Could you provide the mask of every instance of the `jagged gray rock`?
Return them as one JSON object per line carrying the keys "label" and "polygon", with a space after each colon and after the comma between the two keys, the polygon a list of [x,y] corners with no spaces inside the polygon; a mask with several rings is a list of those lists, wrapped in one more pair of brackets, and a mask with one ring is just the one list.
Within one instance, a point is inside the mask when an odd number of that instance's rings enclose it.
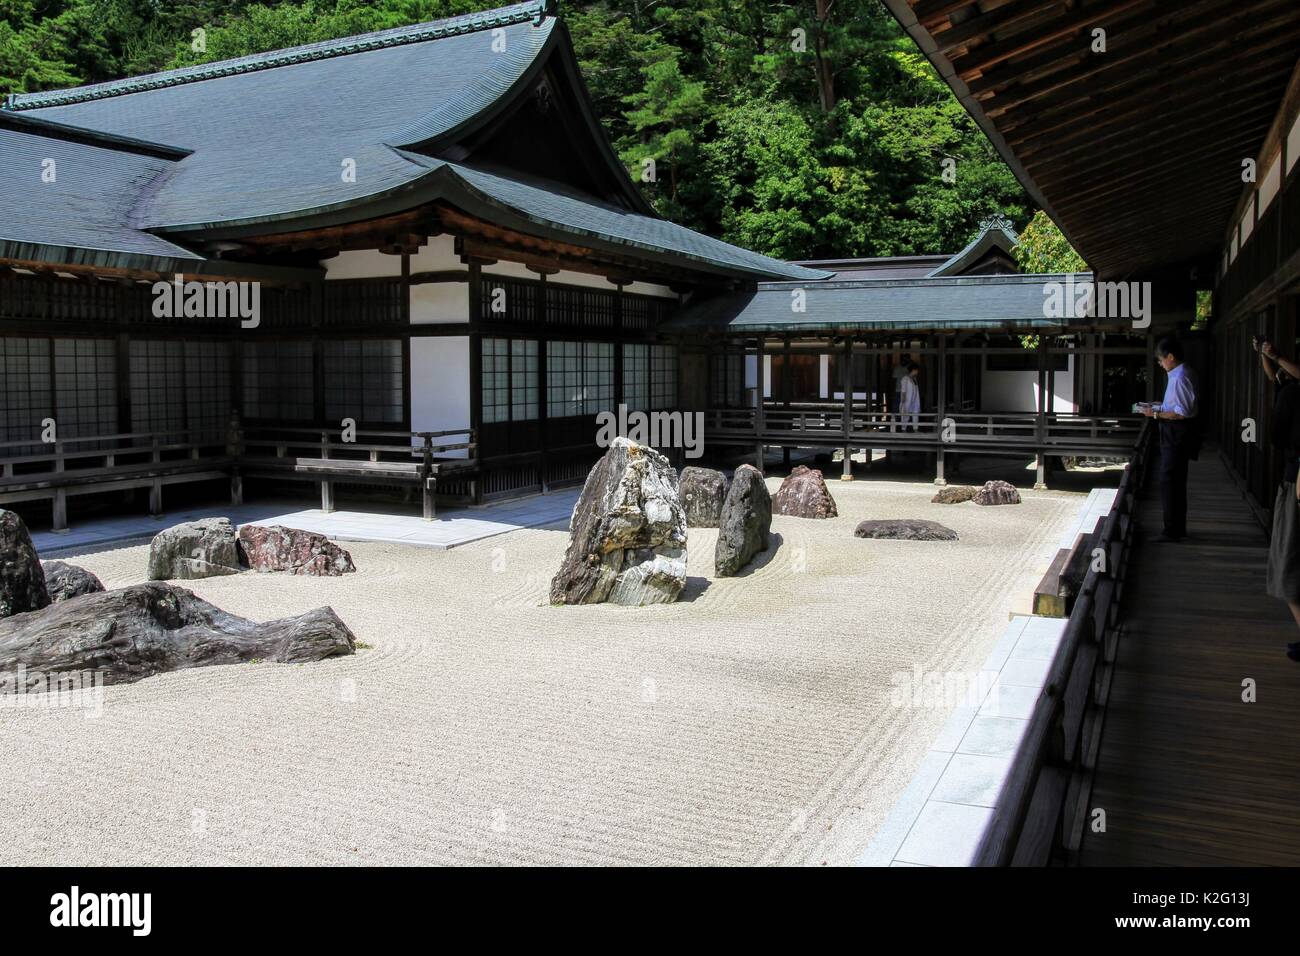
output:
{"label": "jagged gray rock", "polygon": [[133,682],[160,672],[257,660],[296,663],[355,653],[355,636],[328,606],[296,616],[261,624],[229,614],[173,584],[150,583],[68,599],[39,612],[21,614],[0,621],[0,693],[13,691],[20,663],[24,665],[29,684],[48,674],[101,670],[104,684]]}
{"label": "jagged gray rock", "polygon": [[980,489],[973,498],[976,504],[987,505],[1021,504],[1021,497],[1017,489],[1008,482],[1000,480],[990,480]]}
{"label": "jagged gray rock", "polygon": [[854,532],[855,536],[862,538],[924,541],[957,541],[959,536],[956,531],[931,520],[921,519],[882,519],[878,520],[864,520],[857,525]]}
{"label": "jagged gray rock", "polygon": [[825,482],[821,471],[802,465],[795,467],[782,483],[772,501],[773,514],[807,518],[832,518],[838,515],[837,506]]}
{"label": "jagged gray rock", "polygon": [[239,573],[242,569],[236,534],[229,518],[217,517],[179,524],[166,529],[155,536],[151,542],[147,577],[152,581],[183,579],[195,579]]}
{"label": "jagged gray rock", "polygon": [[682,469],[679,484],[679,493],[685,513],[688,527],[718,527],[728,486],[726,476],[721,472],[713,469],[692,466]]}
{"label": "jagged gray rock", "polygon": [[679,497],[677,477],[667,458],[652,448],[619,437],[590,471],[570,521],[570,541],[560,568],[551,583],[550,601],[554,604],[587,604],[607,602],[631,605],[675,602],[686,581],[686,521]]}
{"label": "jagged gray rock", "polygon": [[101,581],[92,573],[78,566],[55,560],[42,562],[49,594],[52,602],[57,602],[92,593],[104,592],[105,588]]}
{"label": "jagged gray rock", "polygon": [[733,576],[742,569],[759,553],[768,548],[772,515],[772,499],[761,474],[753,465],[743,464],[736,469],[723,505],[715,554],[715,577]]}
{"label": "jagged gray rock", "polygon": [[0,509],[0,618],[47,607],[50,603],[44,572],[24,522],[15,512]]}

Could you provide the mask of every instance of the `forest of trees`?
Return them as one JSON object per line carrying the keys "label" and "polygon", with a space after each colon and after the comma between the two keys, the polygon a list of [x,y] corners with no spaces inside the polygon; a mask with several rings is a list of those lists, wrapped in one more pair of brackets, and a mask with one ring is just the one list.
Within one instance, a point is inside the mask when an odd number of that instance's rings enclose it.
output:
{"label": "forest of trees", "polygon": [[[1001,211],[1023,228],[1035,211],[1029,198],[945,85],[878,0],[790,0],[766,3],[712,0],[560,0],[588,85],[611,138],[630,171],[655,158],[658,180],[643,187],[661,213],[685,225],[780,258],[848,257],[953,252],[970,240],[980,218]],[[392,27],[503,5],[505,0],[329,0],[0,0],[0,93],[32,91],[88,83]]]}

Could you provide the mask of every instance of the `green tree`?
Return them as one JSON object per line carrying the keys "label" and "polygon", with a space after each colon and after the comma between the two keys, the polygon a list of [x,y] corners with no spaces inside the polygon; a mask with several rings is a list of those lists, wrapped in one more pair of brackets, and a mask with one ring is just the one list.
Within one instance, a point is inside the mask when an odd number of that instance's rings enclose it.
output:
{"label": "green tree", "polygon": [[1016,260],[1024,272],[1036,273],[1087,272],[1087,265],[1073,248],[1057,226],[1042,210],[1038,210],[1019,236],[1019,244],[1015,251]]}

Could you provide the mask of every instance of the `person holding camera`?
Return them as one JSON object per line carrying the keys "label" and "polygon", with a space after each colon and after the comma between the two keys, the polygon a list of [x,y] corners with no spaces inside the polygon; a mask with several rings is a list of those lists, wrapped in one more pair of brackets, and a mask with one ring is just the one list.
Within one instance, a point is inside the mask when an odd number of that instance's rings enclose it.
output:
{"label": "person holding camera", "polygon": [[1153,540],[1160,542],[1180,542],[1186,535],[1188,462],[1197,458],[1200,438],[1196,378],[1184,361],[1185,355],[1183,347],[1176,338],[1164,337],[1156,345],[1157,361],[1167,374],[1167,383],[1162,402],[1138,405],[1142,414],[1158,421],[1160,454],[1159,476],[1164,528],[1163,533]]}
{"label": "person holding camera", "polygon": [[[1271,440],[1282,454],[1284,470],[1273,508],[1273,521],[1267,575],[1266,590],[1269,595],[1286,603],[1300,627],[1300,506],[1297,479],[1300,474],[1300,366],[1280,354],[1266,338],[1256,337],[1253,344],[1259,354],[1265,378],[1275,385]],[[1300,662],[1300,642],[1290,642],[1286,653],[1290,659]]]}

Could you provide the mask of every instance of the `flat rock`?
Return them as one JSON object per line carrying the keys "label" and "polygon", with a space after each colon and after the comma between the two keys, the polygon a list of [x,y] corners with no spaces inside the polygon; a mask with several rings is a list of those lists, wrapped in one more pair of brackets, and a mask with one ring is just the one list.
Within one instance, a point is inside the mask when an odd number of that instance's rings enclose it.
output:
{"label": "flat rock", "polygon": [[1020,504],[1022,499],[1016,487],[1007,482],[1000,480],[991,480],[980,489],[973,498],[976,504],[987,505]]}
{"label": "flat rock", "polygon": [[295,664],[355,653],[355,636],[328,606],[301,615],[260,624],[223,611],[182,588],[171,584],[149,583],[67,599],[41,611],[17,615],[0,621],[0,693],[12,691],[19,678],[18,663],[25,666],[25,684],[35,687],[41,676],[80,671],[101,671],[104,684],[133,682],[161,672],[258,660]]}
{"label": "flat rock", "polygon": [[715,577],[732,576],[749,564],[753,557],[768,548],[772,515],[772,499],[761,474],[753,465],[743,464],[737,468],[730,485],[721,511],[718,540],[715,550]]}
{"label": "flat rock", "polygon": [[864,520],[857,525],[854,532],[855,536],[862,538],[925,541],[956,541],[959,537],[955,531],[934,521],[923,519],[883,519],[879,520]]}
{"label": "flat rock", "polygon": [[970,486],[953,485],[940,488],[932,498],[930,502],[941,504],[958,504],[972,500],[980,489]]}
{"label": "flat rock", "polygon": [[560,568],[551,583],[551,604],[588,604],[608,602],[631,605],[675,602],[686,581],[686,517],[679,498],[677,475],[665,456],[651,448],[620,437],[615,439],[604,456],[592,467],[572,514],[569,543]]}
{"label": "flat rock", "polygon": [[105,588],[101,581],[92,573],[78,566],[61,561],[54,560],[42,562],[50,598],[53,603],[88,594],[103,592]]}
{"label": "flat rock", "polygon": [[725,475],[719,471],[690,465],[682,470],[679,482],[679,494],[686,517],[688,527],[719,527],[723,505],[727,493],[728,483]]}
{"label": "flat rock", "polygon": [[338,576],[356,571],[350,554],[323,535],[305,530],[276,526],[242,525],[238,533],[239,546],[246,565],[252,570],[260,572],[287,572],[291,574],[317,576]]}
{"label": "flat rock", "polygon": [[218,517],[179,524],[164,530],[155,536],[151,542],[147,577],[152,581],[201,578],[239,573],[242,569],[235,530],[228,518]]}
{"label": "flat rock", "polygon": [[25,524],[17,514],[11,511],[0,509],[0,618],[44,608],[50,604],[45,575]]}
{"label": "flat rock", "polygon": [[832,518],[838,515],[837,506],[829,491],[821,471],[801,465],[795,467],[783,482],[772,500],[773,514],[809,518]]}

